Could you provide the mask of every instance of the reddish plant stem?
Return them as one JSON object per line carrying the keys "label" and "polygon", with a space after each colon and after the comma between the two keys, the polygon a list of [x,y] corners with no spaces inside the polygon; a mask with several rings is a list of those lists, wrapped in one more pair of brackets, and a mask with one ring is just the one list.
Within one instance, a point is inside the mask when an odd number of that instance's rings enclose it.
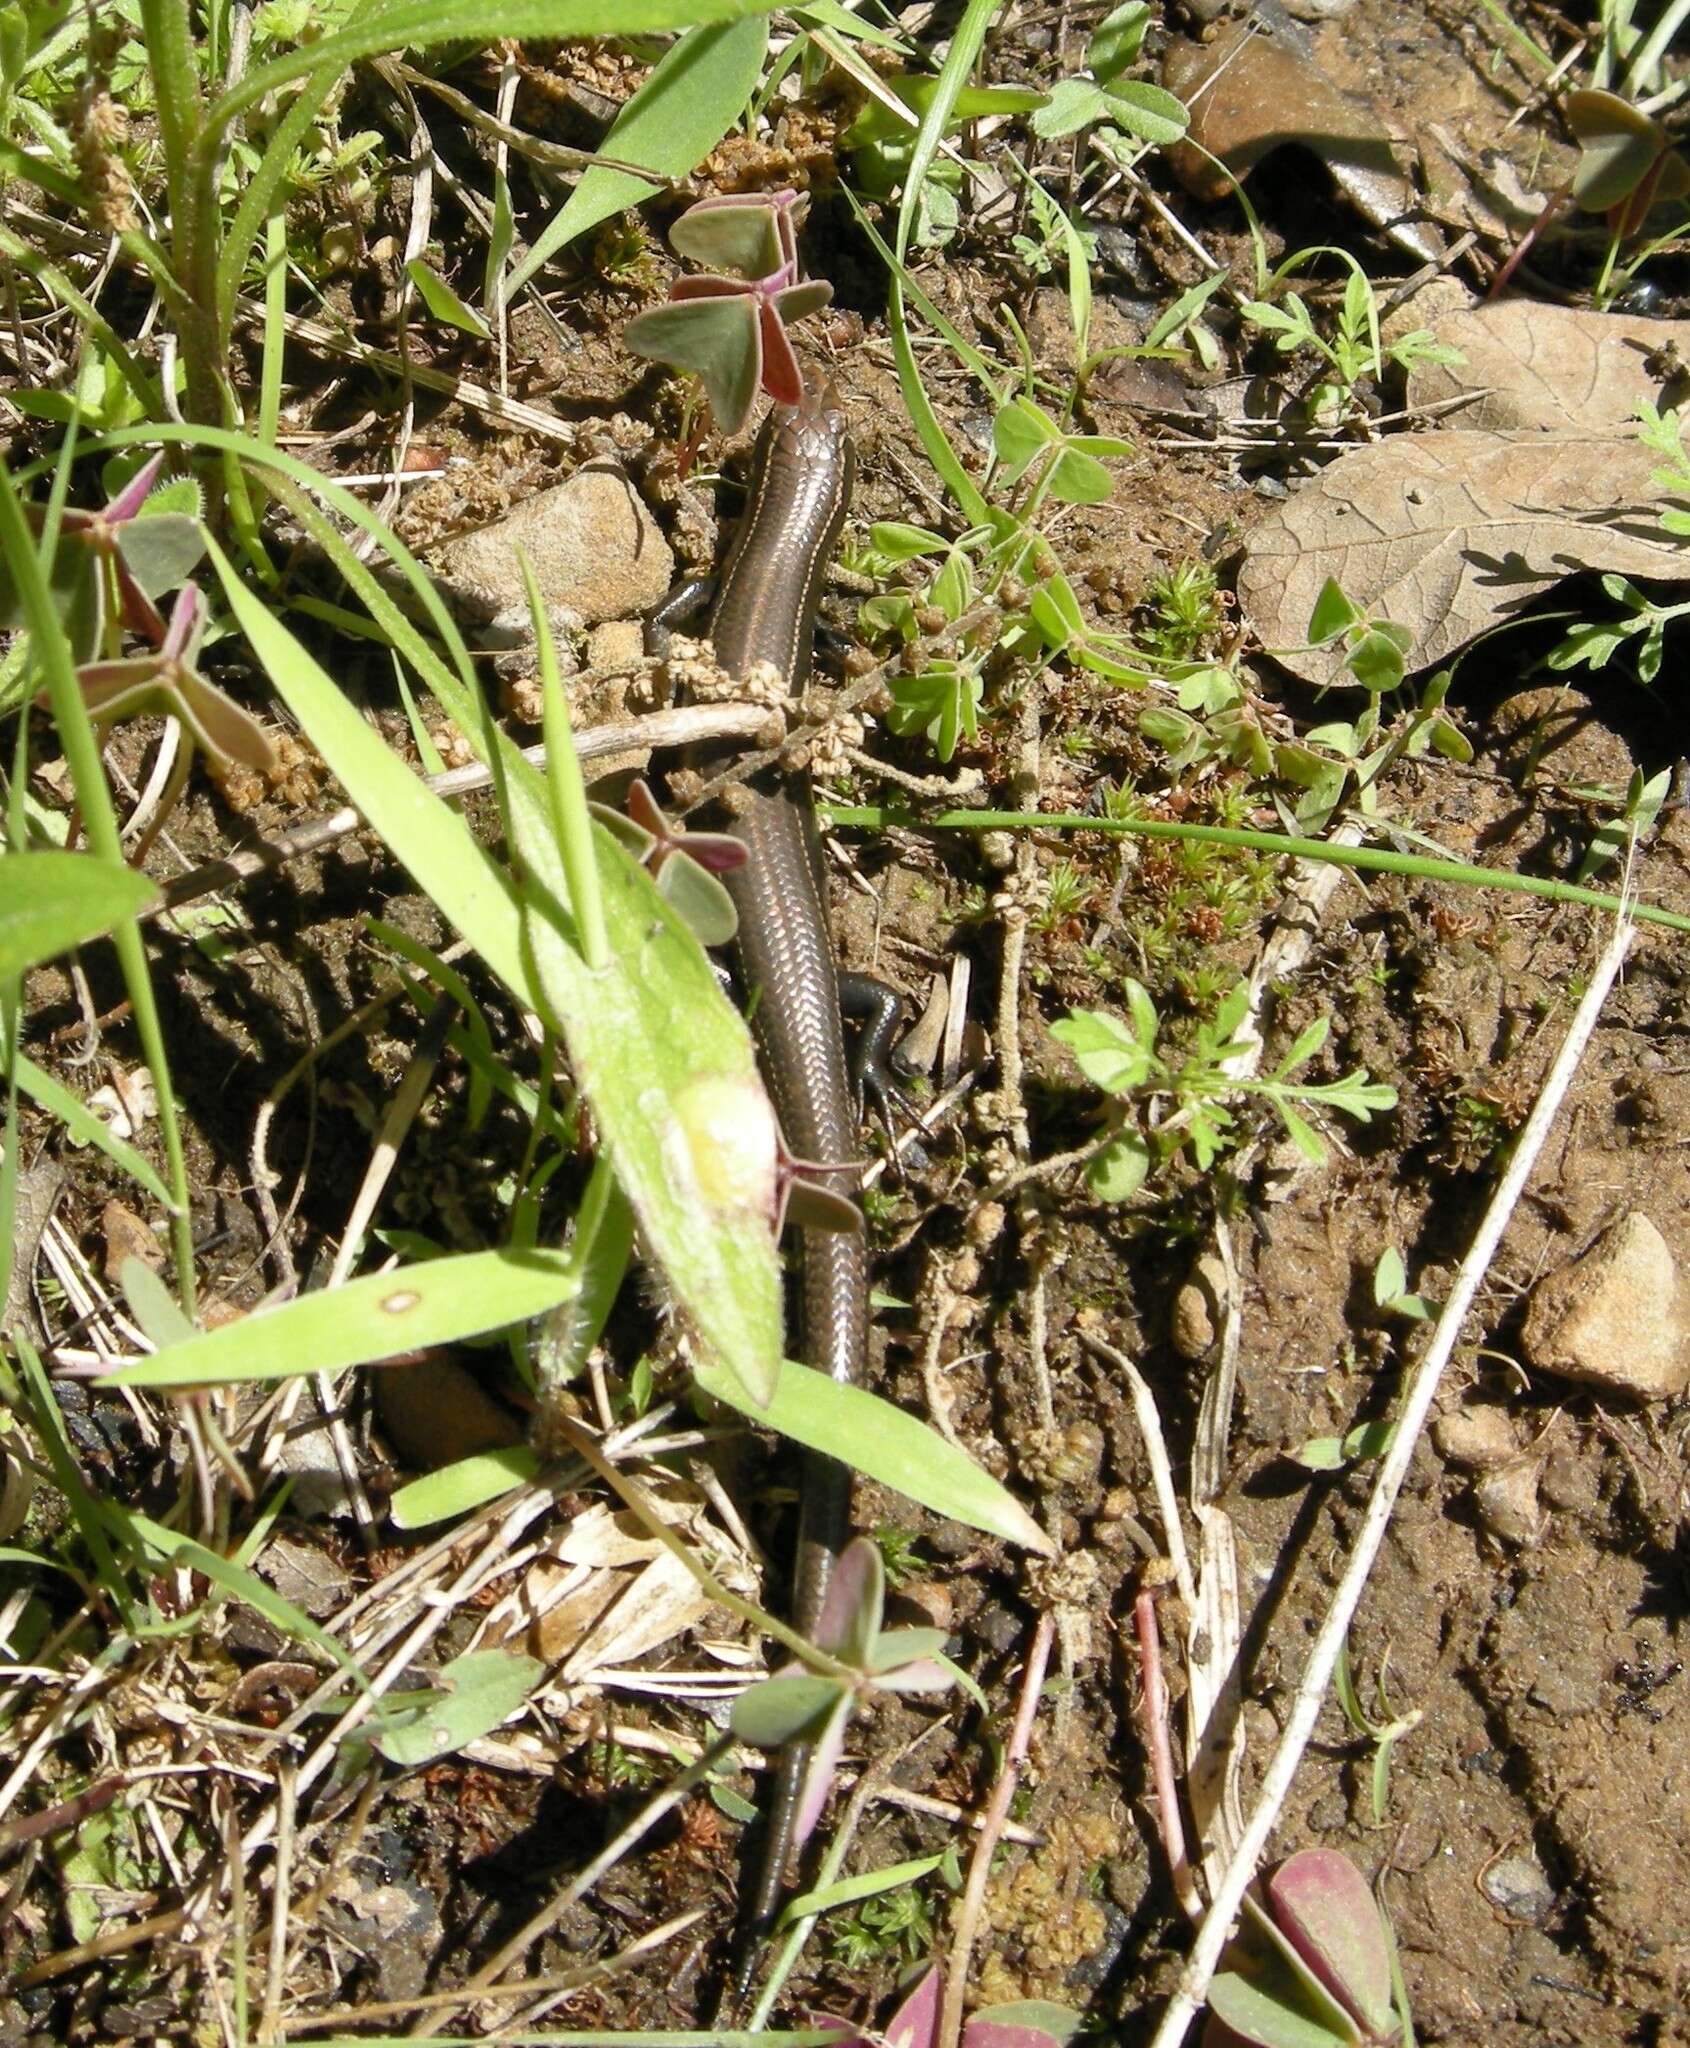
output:
{"label": "reddish plant stem", "polygon": [[1204,1910],[1187,1853],[1169,1727],[1167,1690],[1163,1672],[1154,1593],[1142,1588],[1135,1599],[1134,1616],[1140,1663],[1146,1738],[1156,1796],[1158,1825],[1178,1902],[1195,1924],[1201,1921]]}

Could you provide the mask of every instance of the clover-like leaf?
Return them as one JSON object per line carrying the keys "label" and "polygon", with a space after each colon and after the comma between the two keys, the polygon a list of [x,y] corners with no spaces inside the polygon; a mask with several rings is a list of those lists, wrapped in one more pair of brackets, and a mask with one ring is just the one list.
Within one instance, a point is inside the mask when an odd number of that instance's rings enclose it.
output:
{"label": "clover-like leaf", "polygon": [[795,262],[795,192],[788,190],[773,195],[745,194],[712,195],[691,207],[670,228],[669,241],[678,254],[709,269],[735,271],[748,279],[765,279]]}
{"label": "clover-like leaf", "polygon": [[[762,378],[762,328],[759,307],[729,279],[689,279],[678,282],[673,300],[638,316],[623,330],[626,345],[637,354],[695,373],[703,384],[712,410],[725,433],[737,433],[748,419]],[[682,297],[681,284],[695,288]]]}
{"label": "clover-like leaf", "polygon": [[180,590],[160,647],[142,656],[83,664],[76,673],[91,718],[101,726],[148,710],[179,719],[189,736],[221,770],[236,762],[266,776],[274,773],[278,757],[274,744],[263,725],[200,674],[195,663],[205,627],[204,601],[196,585],[186,584]]}
{"label": "clover-like leaf", "polygon": [[1668,128],[1616,94],[1596,88],[1581,88],[1568,93],[1564,111],[1582,152],[1572,183],[1574,200],[1587,212],[1605,213],[1625,203],[1655,174],[1655,181],[1646,203],[1684,197],[1690,189],[1690,165],[1673,149],[1674,137]]}

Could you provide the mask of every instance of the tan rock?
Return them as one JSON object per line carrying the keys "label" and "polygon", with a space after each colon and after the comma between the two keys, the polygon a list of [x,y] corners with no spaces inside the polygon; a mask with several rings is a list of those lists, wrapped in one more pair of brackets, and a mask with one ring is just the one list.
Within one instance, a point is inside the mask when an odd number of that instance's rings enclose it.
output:
{"label": "tan rock", "polygon": [[639,619],[630,617],[611,620],[594,628],[588,639],[587,662],[594,670],[637,672],[644,657],[643,629]]}
{"label": "tan rock", "polygon": [[1519,1449],[1508,1413],[1499,1406],[1466,1408],[1440,1417],[1432,1424],[1431,1435],[1435,1448],[1450,1464],[1478,1471],[1491,1471],[1515,1459]]}
{"label": "tan rock", "polygon": [[1223,1328],[1229,1286],[1225,1264],[1216,1252],[1206,1251],[1198,1257],[1174,1301],[1170,1322],[1170,1339],[1177,1354],[1191,1362],[1202,1361],[1212,1350]]}
{"label": "tan rock", "polygon": [[1529,1454],[1481,1476],[1473,1483],[1473,1498],[1480,1520],[1489,1534],[1509,1547],[1522,1548],[1535,1544],[1543,1534],[1544,1518],[1538,1500],[1538,1483],[1542,1460]]}
{"label": "tan rock", "polygon": [[673,577],[673,554],[640,496],[626,476],[607,464],[584,467],[563,483],[534,495],[492,524],[454,540],[441,552],[440,571],[453,596],[488,620],[527,610],[517,548],[527,550],[546,606],[571,610],[587,625],[634,616],[655,606],[669,590]]}
{"label": "tan rock", "polygon": [[1656,1400],[1681,1395],[1690,1385],[1690,1304],[1671,1251],[1657,1228],[1644,1214],[1633,1212],[1609,1228],[1583,1256],[1543,1278],[1532,1293],[1521,1336],[1527,1359],[1537,1368],[1638,1398]]}

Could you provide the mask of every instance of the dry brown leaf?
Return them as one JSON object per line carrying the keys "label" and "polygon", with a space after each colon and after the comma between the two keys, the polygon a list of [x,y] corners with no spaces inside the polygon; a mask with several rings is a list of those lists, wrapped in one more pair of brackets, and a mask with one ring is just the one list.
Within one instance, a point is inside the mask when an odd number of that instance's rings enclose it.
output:
{"label": "dry brown leaf", "polygon": [[1300,652],[1318,592],[1330,576],[1368,615],[1393,619],[1413,632],[1410,670],[1439,662],[1486,628],[1508,619],[1564,577],[1589,569],[1664,580],[1690,577],[1690,551],[1659,534],[1656,520],[1664,495],[1649,479],[1657,460],[1631,434],[1587,437],[1460,432],[1396,436],[1342,455],[1247,535],[1238,593],[1264,645],[1292,672],[1316,684],[1341,680],[1339,659],[1331,649]]}
{"label": "dry brown leaf", "polygon": [[1675,396],[1648,367],[1653,360],[1690,359],[1690,321],[1643,320],[1517,299],[1455,312],[1434,324],[1436,341],[1460,349],[1465,359],[1460,365],[1423,364],[1410,375],[1407,394],[1410,407],[1425,407],[1470,391],[1488,393],[1460,415],[1463,428],[1604,433],[1630,422],[1639,403],[1669,404]]}

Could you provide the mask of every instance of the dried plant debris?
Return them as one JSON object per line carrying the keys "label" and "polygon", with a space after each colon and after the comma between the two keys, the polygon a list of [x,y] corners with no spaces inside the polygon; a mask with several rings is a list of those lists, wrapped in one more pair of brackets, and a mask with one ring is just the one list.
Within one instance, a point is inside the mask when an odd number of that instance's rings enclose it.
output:
{"label": "dried plant debris", "polygon": [[1437,344],[1460,353],[1460,362],[1416,362],[1410,374],[1407,394],[1410,407],[1428,408],[1469,392],[1475,402],[1460,414],[1460,426],[1500,431],[1603,432],[1628,428],[1640,404],[1677,405],[1690,395],[1690,321],[1639,319],[1517,299],[1452,312],[1434,325]]}
{"label": "dried plant debris", "polygon": [[1322,158],[1346,203],[1418,262],[1438,262],[1444,255],[1444,239],[1433,225],[1415,217],[1421,204],[1399,161],[1389,135],[1372,109],[1339,88],[1320,67],[1311,38],[1272,0],[1204,46],[1175,40],[1164,61],[1163,82],[1191,108],[1187,139],[1168,148],[1168,163],[1184,187],[1196,197],[1211,203],[1222,199],[1260,163],[1282,147],[1296,145]]}
{"label": "dried plant debris", "polygon": [[1462,431],[1393,438],[1347,452],[1266,517],[1249,535],[1238,584],[1240,598],[1264,645],[1282,665],[1312,684],[1337,681],[1340,663],[1331,649],[1305,645],[1316,600],[1329,578],[1337,581],[1356,606],[1401,625],[1412,635],[1414,666],[1437,664],[1485,629],[1509,619],[1563,578],[1590,569],[1655,580],[1684,578],[1690,559],[1658,526],[1667,495],[1653,477],[1657,459],[1631,435],[1518,435]]}

